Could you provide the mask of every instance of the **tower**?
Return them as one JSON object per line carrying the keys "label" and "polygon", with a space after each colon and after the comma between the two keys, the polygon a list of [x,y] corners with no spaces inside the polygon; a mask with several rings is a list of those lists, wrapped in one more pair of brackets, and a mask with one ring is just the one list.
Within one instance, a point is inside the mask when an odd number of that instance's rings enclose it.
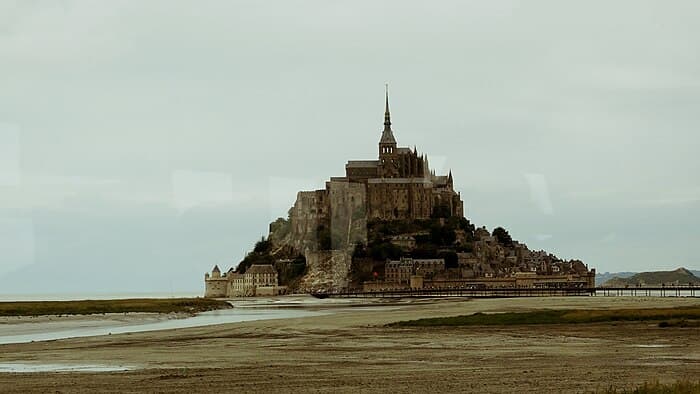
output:
{"label": "tower", "polygon": [[382,175],[385,177],[393,177],[398,175],[398,166],[396,161],[397,151],[397,142],[392,132],[388,99],[388,85],[386,85],[385,96],[385,104],[384,127],[381,138],[379,142],[379,153],[380,165],[382,169]]}

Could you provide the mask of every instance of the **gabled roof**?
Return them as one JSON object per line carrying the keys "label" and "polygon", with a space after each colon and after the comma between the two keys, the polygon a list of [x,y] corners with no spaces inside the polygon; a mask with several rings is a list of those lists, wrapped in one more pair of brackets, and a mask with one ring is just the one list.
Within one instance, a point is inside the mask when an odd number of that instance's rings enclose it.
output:
{"label": "gabled roof", "polygon": [[252,264],[245,273],[248,274],[272,274],[276,273],[276,271],[272,265],[266,264]]}

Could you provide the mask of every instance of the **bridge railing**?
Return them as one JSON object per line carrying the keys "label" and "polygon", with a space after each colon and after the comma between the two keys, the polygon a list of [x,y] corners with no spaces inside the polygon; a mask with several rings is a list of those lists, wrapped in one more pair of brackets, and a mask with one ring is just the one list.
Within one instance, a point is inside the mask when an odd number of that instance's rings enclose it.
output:
{"label": "bridge railing", "polygon": [[349,289],[332,292],[320,292],[312,294],[319,298],[337,297],[342,298],[393,298],[416,297],[462,297],[477,298],[520,297],[569,296],[656,296],[693,297],[700,296],[700,286],[663,286],[659,287],[596,287],[592,288],[584,287],[540,288],[530,287],[506,288],[476,288],[472,287],[452,288],[406,289],[393,289],[362,291]]}

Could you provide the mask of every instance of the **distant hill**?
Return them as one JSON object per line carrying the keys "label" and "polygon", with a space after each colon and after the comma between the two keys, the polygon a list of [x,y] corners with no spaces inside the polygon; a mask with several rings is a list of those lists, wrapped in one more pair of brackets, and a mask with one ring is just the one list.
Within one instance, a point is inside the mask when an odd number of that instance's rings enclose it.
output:
{"label": "distant hill", "polygon": [[633,276],[639,272],[606,272],[604,273],[596,273],[595,282],[596,280],[596,286],[600,286],[609,280],[616,277],[619,278],[627,278]]}
{"label": "distant hill", "polygon": [[667,284],[687,284],[691,283],[695,285],[700,285],[700,278],[690,271],[684,268],[679,268],[672,271],[659,271],[638,273],[628,277],[613,277],[602,284],[602,286],[611,287],[618,287],[644,285],[649,286]]}

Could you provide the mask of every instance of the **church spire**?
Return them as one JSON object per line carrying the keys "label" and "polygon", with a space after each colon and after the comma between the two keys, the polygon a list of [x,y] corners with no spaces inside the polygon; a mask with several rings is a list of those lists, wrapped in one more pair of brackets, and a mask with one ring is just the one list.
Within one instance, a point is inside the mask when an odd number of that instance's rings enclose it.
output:
{"label": "church spire", "polygon": [[391,125],[388,96],[388,83],[385,86],[385,112],[384,129],[380,141],[380,145],[385,145],[385,148],[380,147],[380,153],[392,153],[396,147],[396,143],[391,126]]}
{"label": "church spire", "polygon": [[391,123],[390,118],[390,114],[388,96],[388,84],[385,84],[385,118],[384,122],[385,130],[390,130]]}

